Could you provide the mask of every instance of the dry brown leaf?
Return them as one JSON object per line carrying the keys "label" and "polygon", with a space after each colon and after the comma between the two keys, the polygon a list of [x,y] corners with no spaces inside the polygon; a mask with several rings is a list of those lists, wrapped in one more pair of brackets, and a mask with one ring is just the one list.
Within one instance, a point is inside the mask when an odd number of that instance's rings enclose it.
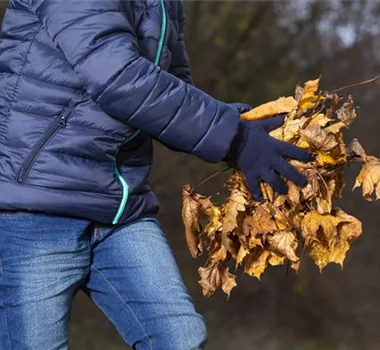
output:
{"label": "dry brown leaf", "polygon": [[200,223],[200,204],[192,198],[191,194],[191,188],[188,184],[183,187],[182,201],[183,201],[182,213],[182,217],[185,227],[185,235],[188,248],[190,253],[193,258],[195,258],[201,255],[203,251],[199,244],[199,235],[201,230]]}
{"label": "dry brown leaf", "polygon": [[245,234],[251,234],[251,236],[255,237],[259,234],[269,233],[274,232],[277,228],[276,224],[272,217],[272,216],[268,210],[262,206],[258,206],[254,211],[251,216],[245,218],[244,225],[245,230],[247,230]]}
{"label": "dry brown leaf", "polygon": [[288,191],[288,195],[287,196],[291,204],[295,205],[299,203],[300,199],[300,190],[296,185],[289,181],[287,184],[289,189]]}
{"label": "dry brown leaf", "polygon": [[232,289],[237,285],[236,282],[235,276],[230,273],[228,267],[221,265],[217,263],[213,263],[205,267],[200,267],[198,270],[200,278],[199,283],[202,288],[203,295],[207,297],[211,296],[218,288],[222,288],[222,289],[229,297]]}
{"label": "dry brown leaf", "polygon": [[365,163],[367,159],[367,155],[366,152],[362,146],[357,139],[353,139],[349,145],[347,147],[347,153],[348,155],[361,158]]}
{"label": "dry brown leaf", "polygon": [[227,202],[224,207],[224,215],[222,223],[222,231],[225,236],[230,232],[233,232],[237,228],[238,224],[238,216],[239,212],[244,212],[247,204],[248,203],[244,194],[240,190],[233,189],[229,198]]}
{"label": "dry brown leaf", "polygon": [[330,214],[332,209],[332,197],[335,192],[336,188],[336,183],[334,179],[332,179],[325,181],[324,179],[323,184],[321,187],[321,194],[316,199],[317,206],[317,210],[319,214]]}
{"label": "dry brown leaf", "polygon": [[355,107],[352,96],[348,96],[348,101],[344,103],[342,107],[336,112],[338,116],[338,119],[342,121],[346,126],[350,126],[357,116]]}
{"label": "dry brown leaf", "polygon": [[353,189],[361,186],[362,188],[363,197],[368,201],[373,201],[372,194],[375,193],[376,200],[380,199],[380,160],[374,157],[367,157],[367,162],[363,166],[357,178]]}
{"label": "dry brown leaf", "polygon": [[255,108],[248,112],[241,115],[241,119],[247,121],[263,120],[274,116],[280,114],[284,113],[288,113],[296,109],[297,105],[297,101],[292,97],[282,97],[278,99],[278,100],[266,103]]}
{"label": "dry brown leaf", "polygon": [[289,119],[285,120],[284,124],[279,128],[271,132],[270,133],[271,136],[279,140],[281,140],[287,142],[291,142],[298,138],[299,138],[299,131],[301,130],[308,120],[306,117],[301,117],[303,118],[293,120]]}
{"label": "dry brown leaf", "polygon": [[323,152],[330,151],[339,145],[333,133],[329,133],[319,126],[314,124],[315,125],[310,125],[303,130],[300,131],[304,143],[306,140],[306,144],[302,144],[302,139],[299,145],[304,148],[310,147],[314,150]]}
{"label": "dry brown leaf", "polygon": [[292,262],[297,262],[299,259],[296,254],[296,251],[298,247],[298,243],[297,236],[293,232],[287,231],[280,232],[276,232],[274,235],[266,237],[271,248],[282,254]]}

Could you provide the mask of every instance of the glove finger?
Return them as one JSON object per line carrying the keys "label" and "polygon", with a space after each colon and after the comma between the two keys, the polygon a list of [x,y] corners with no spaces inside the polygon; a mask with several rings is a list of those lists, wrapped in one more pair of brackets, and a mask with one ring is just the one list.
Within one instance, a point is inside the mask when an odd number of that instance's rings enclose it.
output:
{"label": "glove finger", "polygon": [[287,194],[288,190],[288,186],[287,185],[274,170],[272,170],[268,172],[263,176],[263,180],[273,187],[273,189],[279,194]]}
{"label": "glove finger", "polygon": [[300,187],[304,187],[307,185],[308,181],[306,176],[299,172],[286,161],[285,159],[281,158],[274,167],[276,171],[287,179],[294,183],[296,185]]}
{"label": "glove finger", "polygon": [[260,186],[260,179],[258,178],[251,178],[248,176],[247,175],[246,180],[247,186],[253,197],[255,201],[260,201],[264,198],[263,197]]}
{"label": "glove finger", "polygon": [[280,141],[277,140],[278,146],[281,154],[284,156],[304,162],[308,162],[311,161],[311,156],[309,152],[308,151],[296,146],[289,143],[284,142]]}
{"label": "glove finger", "polygon": [[246,104],[242,103],[231,103],[231,105],[237,108],[240,114],[242,114],[248,112],[252,109],[252,107]]}
{"label": "glove finger", "polygon": [[278,128],[284,123],[284,117],[281,115],[279,115],[262,121],[261,122],[265,131],[269,132]]}

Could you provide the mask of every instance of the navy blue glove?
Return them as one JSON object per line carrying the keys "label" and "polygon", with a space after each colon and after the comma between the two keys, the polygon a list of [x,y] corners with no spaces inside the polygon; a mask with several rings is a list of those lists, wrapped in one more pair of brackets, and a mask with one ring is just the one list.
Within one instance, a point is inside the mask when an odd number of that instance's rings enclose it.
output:
{"label": "navy blue glove", "polygon": [[278,128],[283,124],[284,120],[283,116],[279,116],[261,121],[240,122],[237,134],[232,143],[228,154],[226,160],[233,162],[235,166],[245,174],[247,185],[255,200],[262,200],[262,194],[260,188],[260,182],[263,181],[271,185],[276,192],[280,194],[287,194],[288,187],[281,176],[289,180],[298,186],[303,187],[307,185],[307,178],[302,174],[295,170],[288,162],[286,158],[292,158],[301,161],[306,162],[310,160],[310,154],[306,151],[294,145],[280,141],[270,136],[269,132]]}

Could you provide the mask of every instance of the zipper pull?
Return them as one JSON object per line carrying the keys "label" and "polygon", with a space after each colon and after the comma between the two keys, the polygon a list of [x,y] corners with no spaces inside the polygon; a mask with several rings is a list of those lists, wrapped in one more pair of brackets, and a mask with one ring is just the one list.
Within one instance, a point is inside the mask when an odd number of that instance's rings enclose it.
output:
{"label": "zipper pull", "polygon": [[68,118],[71,112],[69,109],[68,111],[61,116],[60,119],[59,125],[63,128],[66,127],[67,121]]}

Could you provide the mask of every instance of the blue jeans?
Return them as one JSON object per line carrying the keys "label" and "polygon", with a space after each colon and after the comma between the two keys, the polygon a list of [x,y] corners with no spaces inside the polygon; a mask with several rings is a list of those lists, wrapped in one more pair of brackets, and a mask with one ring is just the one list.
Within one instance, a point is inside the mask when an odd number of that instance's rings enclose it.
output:
{"label": "blue jeans", "polygon": [[207,337],[204,319],[195,311],[192,299],[188,294],[167,240],[156,219],[145,219],[129,225],[117,227],[97,226],[85,220],[28,213],[0,213],[0,350],[55,350],[68,349],[68,324],[73,298],[79,289],[84,290],[115,326],[127,344],[136,349],[186,350],[203,348]]}

